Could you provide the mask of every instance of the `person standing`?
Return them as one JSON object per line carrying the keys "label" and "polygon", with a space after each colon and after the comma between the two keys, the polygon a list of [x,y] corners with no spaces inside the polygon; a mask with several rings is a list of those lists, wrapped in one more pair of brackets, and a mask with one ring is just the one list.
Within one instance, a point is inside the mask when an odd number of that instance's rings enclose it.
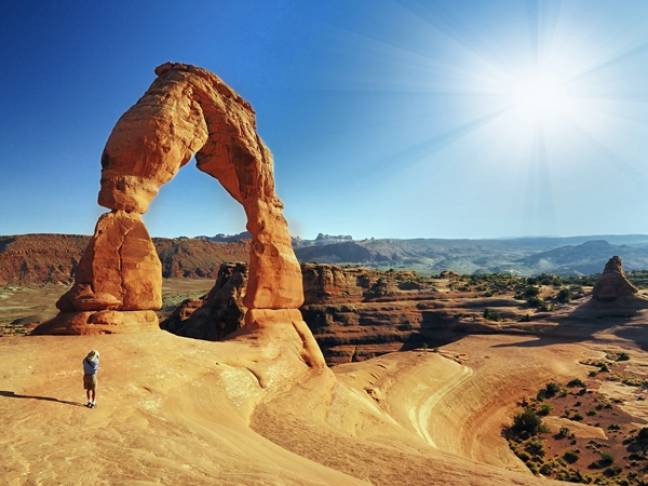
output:
{"label": "person standing", "polygon": [[99,367],[99,352],[95,350],[91,350],[83,360],[83,368],[84,372],[83,383],[87,398],[87,407],[92,408],[96,407],[96,398],[97,374]]}

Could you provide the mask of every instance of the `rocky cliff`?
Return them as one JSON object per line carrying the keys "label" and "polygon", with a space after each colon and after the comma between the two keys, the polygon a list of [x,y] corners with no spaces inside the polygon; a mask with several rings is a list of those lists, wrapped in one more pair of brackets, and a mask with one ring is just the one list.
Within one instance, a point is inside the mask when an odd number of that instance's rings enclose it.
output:
{"label": "rocky cliff", "polygon": [[[0,237],[0,284],[37,284],[63,282],[68,284],[74,280],[74,274],[83,252],[90,240],[89,236],[75,235],[41,234],[20,235]],[[153,238],[153,242],[160,258],[164,277],[199,278],[216,278],[221,264],[227,261],[247,261],[249,241],[217,242],[191,238]]]}
{"label": "rocky cliff", "polygon": [[[455,332],[456,316],[440,299],[441,295],[435,287],[435,281],[407,271],[381,271],[372,269],[308,263],[302,265],[305,302],[300,310],[323,351],[329,364],[357,361],[388,352],[415,347],[425,342],[442,340],[450,333]],[[200,299],[186,299],[166,321],[162,322],[162,327],[176,334],[194,338],[218,340],[241,326],[244,312],[243,293],[247,276],[245,264],[224,264],[221,269],[214,288]]]}

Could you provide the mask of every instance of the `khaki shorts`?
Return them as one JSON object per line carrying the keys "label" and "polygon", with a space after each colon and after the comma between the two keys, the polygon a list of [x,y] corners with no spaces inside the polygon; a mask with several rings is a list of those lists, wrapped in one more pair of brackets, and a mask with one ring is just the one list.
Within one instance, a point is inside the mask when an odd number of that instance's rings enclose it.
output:
{"label": "khaki shorts", "polygon": [[97,383],[97,379],[96,374],[92,375],[90,375],[84,374],[83,379],[83,385],[85,390],[94,390],[96,387]]}

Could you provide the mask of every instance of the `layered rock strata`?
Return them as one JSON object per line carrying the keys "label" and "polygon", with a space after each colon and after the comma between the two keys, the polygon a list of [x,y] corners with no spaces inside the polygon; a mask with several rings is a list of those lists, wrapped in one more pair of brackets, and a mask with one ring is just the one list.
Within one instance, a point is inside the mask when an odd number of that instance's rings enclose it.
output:
{"label": "layered rock strata", "polygon": [[[153,245],[140,217],[160,190],[195,154],[199,169],[217,179],[230,195],[242,205],[247,217],[247,229],[251,235],[249,272],[244,300],[251,328],[286,317],[296,328],[307,328],[298,310],[303,302],[301,271],[293,250],[281,202],[275,192],[272,155],[256,131],[255,112],[250,105],[218,77],[205,69],[183,64],[167,63],[156,68],[157,78],[141,99],[120,118],[109,137],[101,158],[101,185],[98,197],[99,204],[112,210],[99,219],[94,235],[80,263],[73,288],[60,299],[58,306],[62,313],[55,320],[57,324],[45,323],[37,332],[62,332],[66,330],[77,333],[86,331],[76,323],[84,319],[89,332],[95,332],[90,312],[124,312],[156,310],[161,306],[161,266]],[[306,349],[318,348],[311,336],[298,332]],[[315,352],[310,361],[323,364],[323,358]]]}

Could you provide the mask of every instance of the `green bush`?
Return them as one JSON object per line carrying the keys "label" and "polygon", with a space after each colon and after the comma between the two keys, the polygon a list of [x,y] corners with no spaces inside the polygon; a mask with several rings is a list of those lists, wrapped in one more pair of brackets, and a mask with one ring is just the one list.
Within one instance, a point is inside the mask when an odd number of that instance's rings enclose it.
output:
{"label": "green bush", "polygon": [[520,413],[515,416],[513,422],[512,431],[519,435],[528,437],[531,436],[536,435],[543,430],[543,424],[542,419],[531,407],[527,407]]}
{"label": "green bush", "polygon": [[552,408],[550,405],[546,404],[542,404],[538,410],[537,413],[539,416],[546,416],[550,413]]}
{"label": "green bush", "polygon": [[561,303],[569,303],[571,300],[571,294],[568,288],[561,288],[556,297],[556,300]]}
{"label": "green bush", "polygon": [[575,379],[573,379],[567,383],[567,387],[573,388],[574,387],[579,387],[583,388],[586,387],[585,383],[581,380],[577,378]]}
{"label": "green bush", "polygon": [[579,454],[575,451],[568,450],[562,456],[564,460],[570,464],[572,464],[579,460]]}
{"label": "green bush", "polygon": [[550,475],[553,470],[553,468],[551,464],[550,463],[546,463],[542,465],[539,470],[540,474],[545,475]]}
{"label": "green bush", "polygon": [[565,427],[561,427],[559,430],[559,432],[554,435],[554,438],[559,440],[567,437],[570,435],[570,431],[569,428]]}
{"label": "green bush", "polygon": [[496,311],[493,310],[488,308],[484,308],[483,315],[484,319],[491,321],[498,321],[502,320],[502,318],[501,314]]}
{"label": "green bush", "polygon": [[550,382],[544,388],[539,391],[536,397],[539,400],[543,400],[547,398],[551,398],[558,394],[560,390],[560,385],[554,382]]}
{"label": "green bush", "polygon": [[534,456],[544,456],[545,452],[543,443],[539,440],[533,440],[527,443],[525,447],[525,451]]}
{"label": "green bush", "polygon": [[607,453],[600,453],[600,459],[591,463],[588,467],[591,469],[602,469],[607,467],[613,464],[615,458],[611,454]]}

